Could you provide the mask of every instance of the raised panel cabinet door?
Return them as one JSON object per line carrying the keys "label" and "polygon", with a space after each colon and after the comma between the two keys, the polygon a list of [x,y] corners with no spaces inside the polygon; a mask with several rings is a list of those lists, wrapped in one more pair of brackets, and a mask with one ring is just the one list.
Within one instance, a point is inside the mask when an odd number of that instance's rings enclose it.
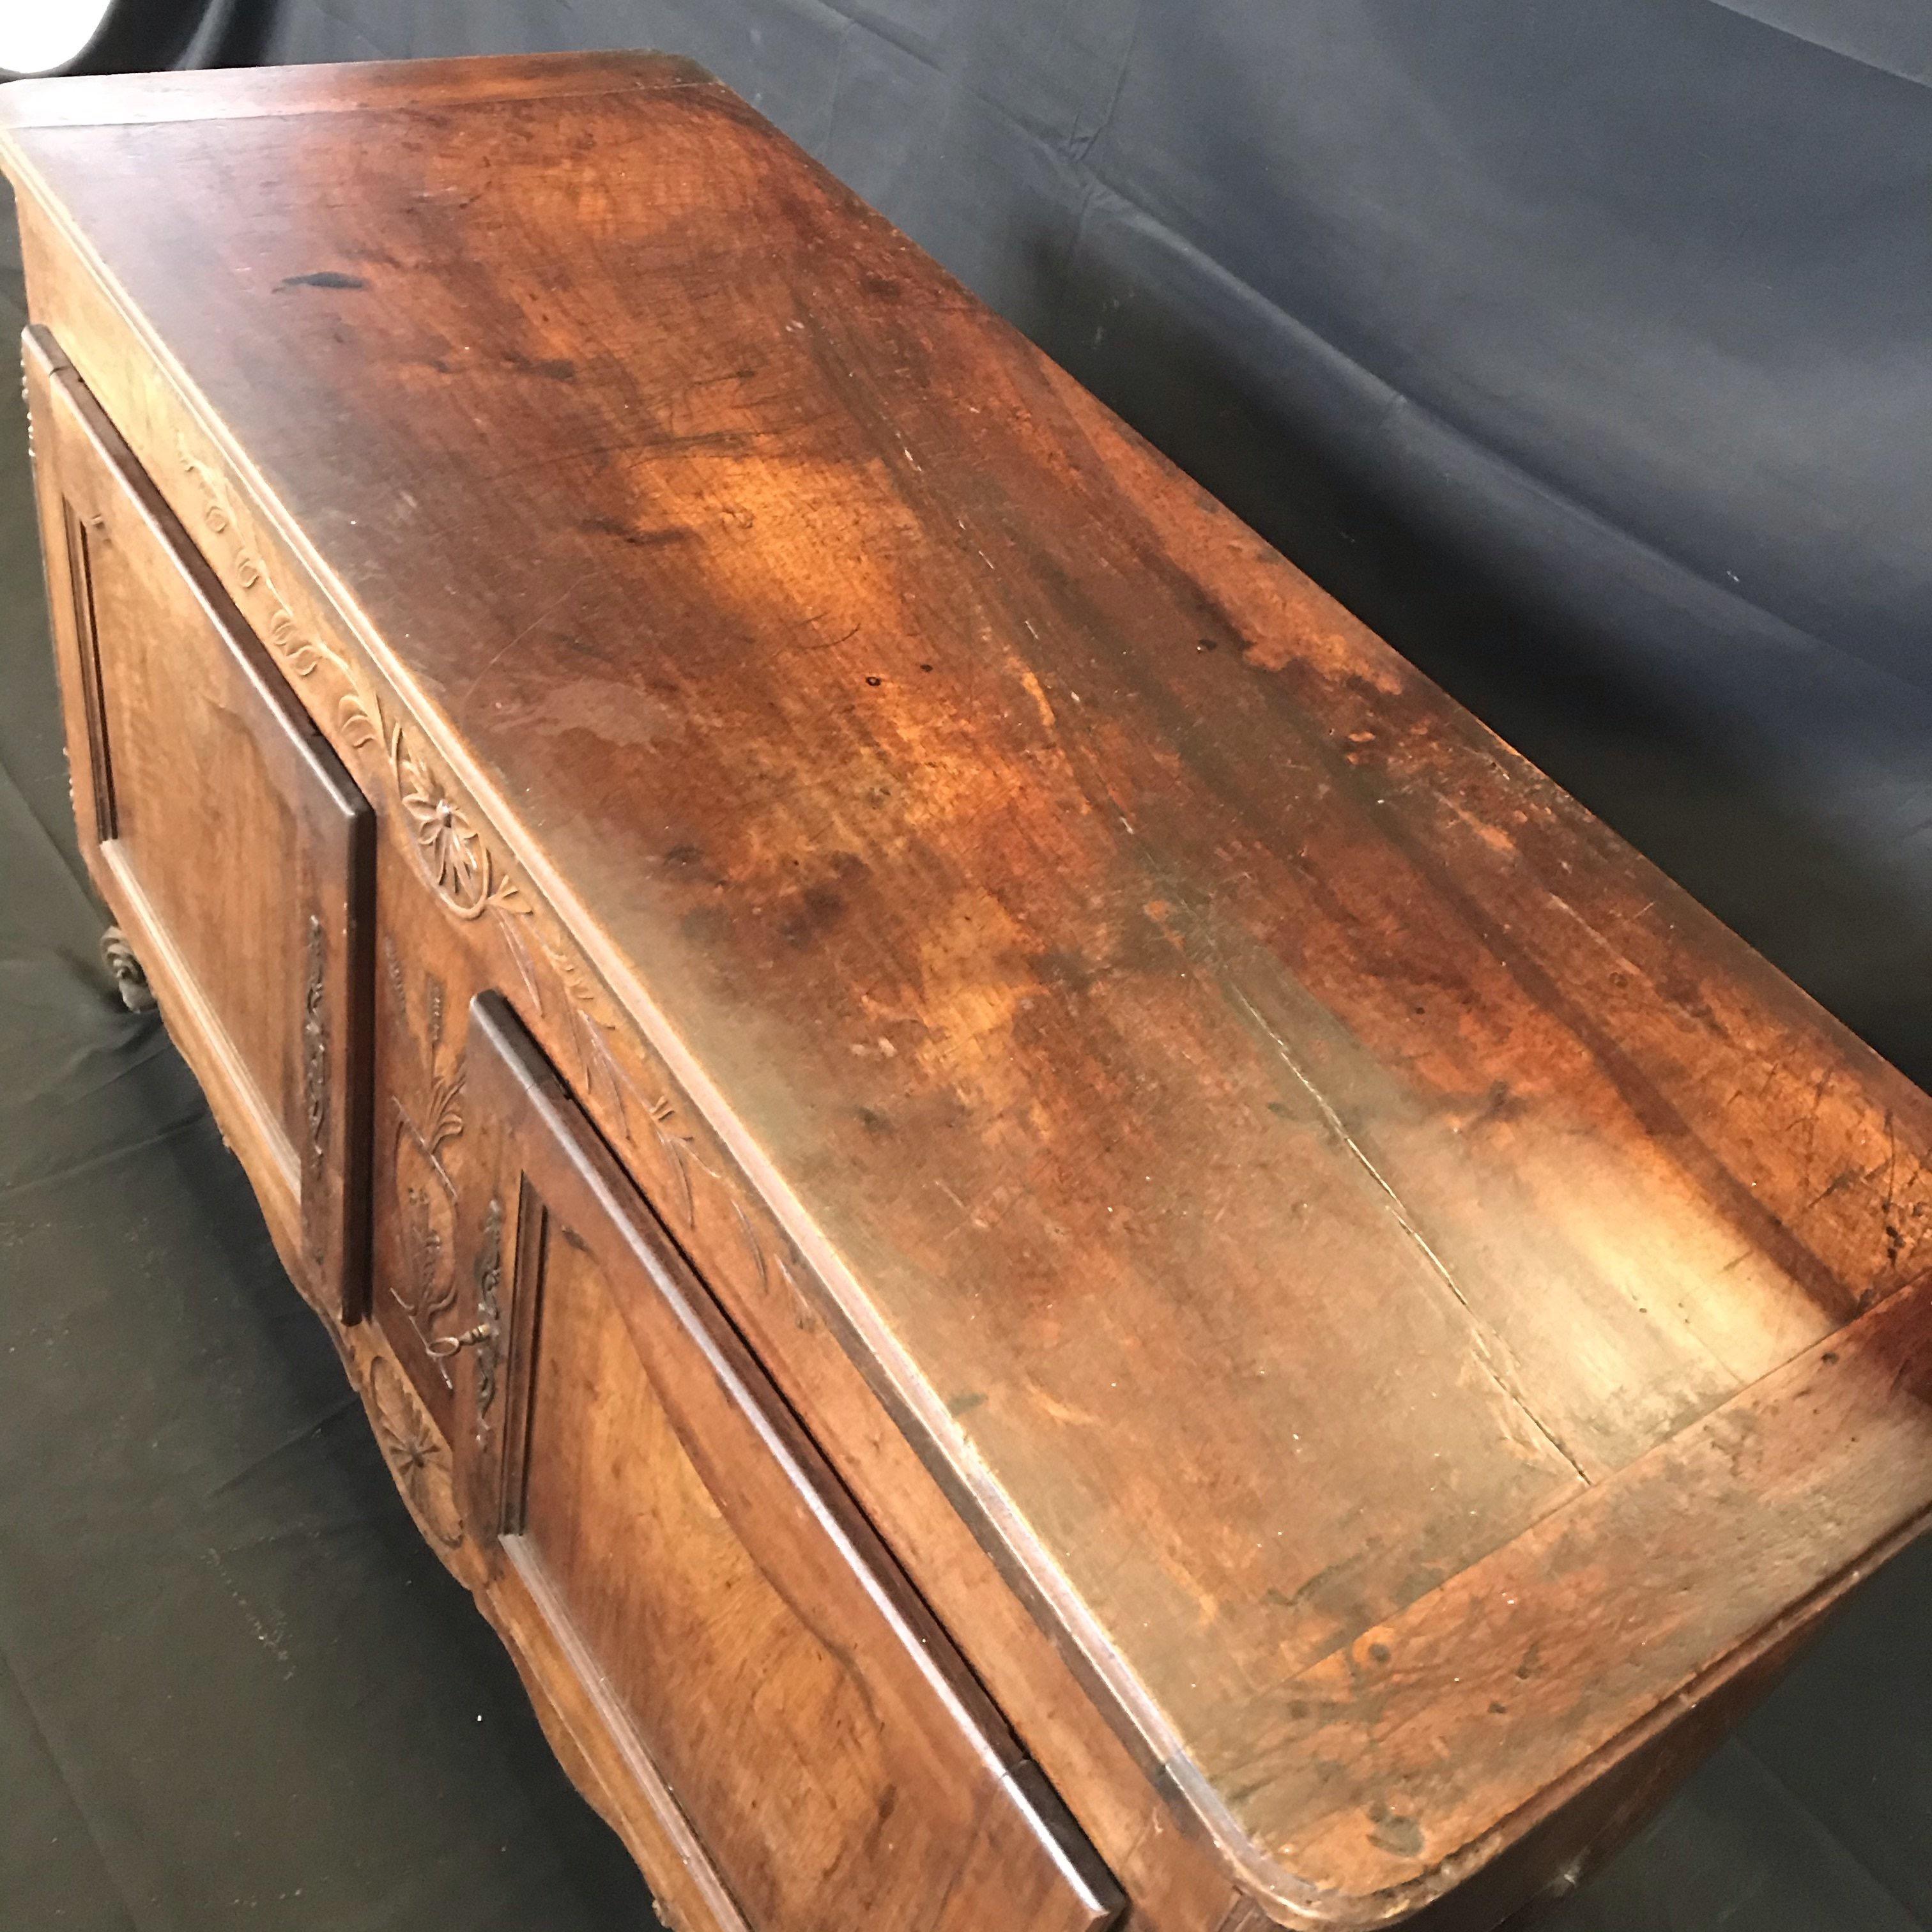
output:
{"label": "raised panel cabinet door", "polygon": [[359,1314],[366,1276],[370,908],[375,826],[370,808],[99,406],[44,331],[30,328],[23,341],[40,505],[80,841],[94,879],[141,960],[172,1036],[200,1078],[222,1130],[248,1172],[286,1261],[340,1318]]}
{"label": "raised panel cabinet door", "polygon": [[1091,1931],[1112,1923],[1122,1902],[1114,1883],[638,1192],[500,996],[485,993],[472,1006],[468,1058],[472,1120],[495,1141],[495,1192],[465,1206],[478,1243],[473,1272],[490,1283],[480,1396],[472,1390],[478,1510],[501,1525],[501,1546],[583,1672],[652,1797],[697,1840],[736,1915],[752,1932]]}

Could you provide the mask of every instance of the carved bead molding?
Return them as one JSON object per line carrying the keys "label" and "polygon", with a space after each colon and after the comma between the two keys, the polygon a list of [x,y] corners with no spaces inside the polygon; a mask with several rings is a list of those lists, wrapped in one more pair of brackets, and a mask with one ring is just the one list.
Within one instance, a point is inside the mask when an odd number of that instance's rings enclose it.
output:
{"label": "carved bead molding", "polygon": [[815,1327],[818,1316],[799,1282],[799,1263],[788,1243],[748,1212],[738,1184],[701,1158],[696,1137],[670,1096],[644,1093],[612,1043],[632,1036],[634,1027],[576,954],[574,944],[535,893],[527,890],[415,730],[400,718],[386,721],[381,696],[368,674],[338,649],[304,631],[254,542],[219,472],[194,454],[184,436],[178,443],[182,464],[202,497],[200,522],[250,615],[280,662],[304,683],[318,676],[336,688],[334,717],[340,740],[364,758],[356,766],[366,791],[387,790],[418,871],[446,911],[466,925],[490,922],[538,1018],[550,1017],[557,998],[580,1066],[580,1096],[632,1156],[670,1222],[690,1234],[715,1222],[745,1247],[760,1291],[784,1292],[798,1326]]}

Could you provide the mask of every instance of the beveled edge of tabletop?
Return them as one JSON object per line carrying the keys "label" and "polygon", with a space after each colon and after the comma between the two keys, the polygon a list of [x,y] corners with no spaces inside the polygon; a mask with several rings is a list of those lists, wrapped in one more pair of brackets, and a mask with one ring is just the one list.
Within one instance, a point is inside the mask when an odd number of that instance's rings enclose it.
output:
{"label": "beveled edge of tabletop", "polygon": [[[1860,1582],[1932,1521],[1932,1276],[1912,1284],[1416,1601],[1302,1673],[1277,1700],[1283,1714],[1259,1747],[1220,1761],[1209,1747],[1167,1756],[1157,1780],[1197,1821],[1233,1874],[1285,1925],[1360,1932],[1400,1923],[1497,1861],[1579,1796],[1767,1659],[1783,1655]],[[219,420],[62,208],[16,136],[34,130],[380,110],[384,107],[721,86],[704,68],[679,56],[616,52],[477,57],[20,80],[0,89],[0,162],[73,243],[187,405],[206,425]],[[1552,1624],[1509,1586],[1530,1575],[1588,1574],[1592,1536],[1609,1540],[1648,1496],[1660,1524],[1690,1532],[1678,1544],[1653,1532],[1658,1558],[1616,1630],[1618,1659],[1552,1652]],[[994,1510],[1033,1584],[1027,1598],[1048,1610],[1144,1750],[1172,1735],[1160,1711],[1060,1588],[1049,1556],[1028,1563],[1026,1527]],[[1541,1756],[1508,1766],[1494,1723],[1516,1708],[1488,1690],[1532,1684],[1545,1703],[1580,1699],[1610,1679],[1620,1693],[1591,1723],[1544,1728]],[[1668,1606],[1696,1597],[1700,1559],[1732,1575],[1749,1559],[1752,1589],[1715,1628],[1670,1624]],[[386,669],[399,670],[388,646],[324,566],[312,574],[345,628]],[[286,538],[294,524],[245,460],[236,466],[268,524]],[[494,788],[473,784],[514,849],[530,847]],[[1829,1546],[1778,1546],[1781,1526],[1824,1522]],[[447,721],[416,693],[420,719],[447,734]],[[468,760],[444,740],[436,746],[474,784]],[[641,985],[628,970],[611,979],[620,996]],[[1490,1604],[1520,1613],[1496,1628]],[[1351,1762],[1325,1754],[1322,1746],[1352,1748]],[[1527,1636],[1520,1662],[1503,1638]]]}

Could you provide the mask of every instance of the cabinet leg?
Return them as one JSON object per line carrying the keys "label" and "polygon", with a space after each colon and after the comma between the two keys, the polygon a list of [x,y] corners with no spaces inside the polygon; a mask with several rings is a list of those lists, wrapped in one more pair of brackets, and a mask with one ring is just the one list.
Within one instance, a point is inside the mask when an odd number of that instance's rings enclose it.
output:
{"label": "cabinet leg", "polygon": [[130,1012],[150,1012],[156,1010],[156,1000],[140,962],[122,931],[117,926],[110,926],[103,934],[100,948],[103,962],[114,980],[122,1004]]}

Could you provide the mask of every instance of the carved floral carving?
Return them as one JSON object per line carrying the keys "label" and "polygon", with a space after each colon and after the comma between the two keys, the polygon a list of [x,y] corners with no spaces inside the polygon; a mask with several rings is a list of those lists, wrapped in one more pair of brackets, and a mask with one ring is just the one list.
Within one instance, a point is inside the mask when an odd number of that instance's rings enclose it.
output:
{"label": "carved floral carving", "polygon": [[[386,720],[382,700],[368,674],[334,646],[304,632],[236,512],[222,476],[193,454],[183,440],[181,460],[203,495],[202,526],[226,552],[230,574],[255,608],[251,613],[278,658],[302,680],[323,670],[338,685],[335,718],[341,740],[356,750],[380,749],[380,776],[390,788],[416,864],[440,902],[458,920],[472,924],[488,916],[538,1016],[560,990],[569,1035],[580,1065],[581,1093],[622,1144],[658,1171],[669,1217],[695,1233],[701,1196],[734,1220],[762,1289],[784,1287],[800,1327],[815,1327],[818,1318],[780,1242],[769,1246],[757,1231],[734,1183],[706,1166],[672,1100],[642,1092],[612,1045],[629,1025],[534,896],[526,892],[457,790],[402,719]],[[453,1192],[435,1150],[460,1130],[460,1070],[434,1092],[427,1133],[402,1114],[398,1134],[412,1147],[419,1184],[407,1195],[405,1216],[417,1258],[411,1314],[436,1360],[430,1328],[455,1299],[447,1263],[453,1240]]]}
{"label": "carved floral carving", "polygon": [[818,1316],[802,1292],[790,1260],[782,1246],[768,1247],[741,1200],[734,1195],[730,1202],[741,1239],[761,1290],[782,1289],[789,1304],[794,1324],[802,1330],[812,1330],[818,1326]]}

